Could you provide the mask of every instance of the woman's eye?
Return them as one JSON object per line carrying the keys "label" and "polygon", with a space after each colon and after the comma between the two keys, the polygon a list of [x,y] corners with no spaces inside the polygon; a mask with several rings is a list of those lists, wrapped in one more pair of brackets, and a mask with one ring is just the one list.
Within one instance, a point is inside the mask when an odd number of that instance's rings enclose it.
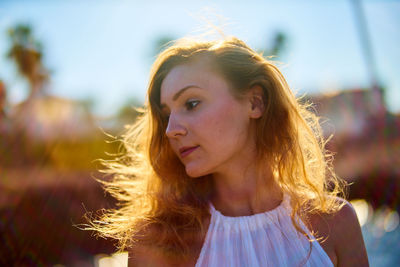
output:
{"label": "woman's eye", "polygon": [[185,105],[185,106],[187,110],[191,110],[195,108],[200,102],[201,101],[195,100],[190,100],[186,102]]}

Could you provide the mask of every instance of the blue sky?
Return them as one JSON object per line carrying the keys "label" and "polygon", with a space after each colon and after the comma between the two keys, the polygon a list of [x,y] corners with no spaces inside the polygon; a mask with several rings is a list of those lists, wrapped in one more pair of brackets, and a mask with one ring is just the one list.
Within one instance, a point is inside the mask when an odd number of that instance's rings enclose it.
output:
{"label": "blue sky", "polygon": [[[154,59],[154,44],[158,37],[166,35],[177,38],[196,33],[205,26],[202,16],[207,17],[217,25],[226,24],[224,28],[225,34],[238,36],[257,50],[269,44],[274,33],[279,30],[288,34],[288,45],[281,59],[281,69],[293,90],[300,93],[329,92],[343,88],[366,87],[370,83],[354,18],[353,7],[350,0],[288,1],[222,1],[199,0],[195,1],[128,1],[116,0],[64,1],[60,0],[36,1],[0,1],[0,37],[0,76],[6,83],[10,100],[15,103],[22,100],[27,93],[26,83],[18,77],[12,64],[3,57],[8,48],[5,29],[19,22],[30,23],[33,27],[35,36],[45,45],[45,63],[53,72],[50,93],[74,99],[92,98],[95,102],[94,110],[99,115],[110,115],[116,112],[121,104],[133,97],[144,101],[149,70]],[[367,19],[379,79],[387,89],[387,102],[391,111],[400,112],[400,18],[400,1],[371,1],[362,1]]]}

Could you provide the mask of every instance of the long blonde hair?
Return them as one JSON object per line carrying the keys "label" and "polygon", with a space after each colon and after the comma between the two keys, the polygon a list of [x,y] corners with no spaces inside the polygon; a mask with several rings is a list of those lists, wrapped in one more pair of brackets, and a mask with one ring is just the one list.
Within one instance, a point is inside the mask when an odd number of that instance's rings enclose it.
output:
{"label": "long blonde hair", "polygon": [[331,163],[331,156],[325,149],[325,143],[319,123],[319,119],[310,109],[310,105],[306,103],[301,104],[291,91],[283,76],[276,66],[235,37],[216,41],[200,41],[185,39],[176,41],[159,55],[152,68],[148,90],[148,100],[141,116],[127,131],[123,137],[124,155],[114,161],[104,163],[108,169],[104,171],[113,175],[110,181],[102,181],[106,190],[119,201],[119,208],[104,211],[99,219],[91,221],[91,229],[98,231],[102,236],[115,238],[119,240],[120,249],[126,249],[136,242],[142,242],[159,247],[165,252],[172,252],[185,256],[191,243],[190,233],[195,233],[204,228],[204,219],[209,215],[208,202],[213,190],[213,184],[209,176],[193,179],[188,176],[183,165],[171,149],[165,132],[168,121],[161,114],[160,99],[160,88],[163,80],[172,68],[191,61],[199,57],[208,56],[217,72],[231,84],[234,95],[239,96],[255,85],[261,86],[264,94],[265,110],[261,118],[257,119],[256,141],[259,163],[266,162],[272,167],[276,181],[282,190],[290,196],[292,209],[292,220],[299,231],[303,233],[296,220],[307,213],[322,212],[332,213],[340,209],[342,204],[335,197],[343,192],[343,186],[332,170]]}

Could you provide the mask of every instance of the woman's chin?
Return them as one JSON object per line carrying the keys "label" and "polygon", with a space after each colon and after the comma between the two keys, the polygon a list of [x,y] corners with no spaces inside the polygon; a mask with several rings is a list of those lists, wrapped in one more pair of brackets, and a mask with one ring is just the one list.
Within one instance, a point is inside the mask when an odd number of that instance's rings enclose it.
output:
{"label": "woman's chin", "polygon": [[195,178],[204,176],[208,174],[210,174],[209,173],[199,168],[194,168],[193,166],[187,165],[185,168],[186,172],[189,177]]}

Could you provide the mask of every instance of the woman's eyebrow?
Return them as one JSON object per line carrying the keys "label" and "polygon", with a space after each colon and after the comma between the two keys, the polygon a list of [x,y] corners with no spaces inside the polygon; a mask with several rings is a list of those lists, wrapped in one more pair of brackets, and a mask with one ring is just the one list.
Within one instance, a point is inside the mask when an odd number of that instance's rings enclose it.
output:
{"label": "woman's eyebrow", "polygon": [[175,101],[187,90],[191,88],[199,88],[200,90],[200,87],[195,85],[190,85],[186,86],[181,89],[174,95],[172,99],[174,100],[172,101]]}
{"label": "woman's eyebrow", "polygon": [[[174,101],[175,101],[187,90],[191,88],[196,88],[200,89],[202,88],[196,85],[189,85],[187,86],[186,86],[181,89],[176,93],[174,95],[172,99]],[[163,103],[160,103],[160,106],[163,110],[163,108],[167,107],[167,105]]]}

